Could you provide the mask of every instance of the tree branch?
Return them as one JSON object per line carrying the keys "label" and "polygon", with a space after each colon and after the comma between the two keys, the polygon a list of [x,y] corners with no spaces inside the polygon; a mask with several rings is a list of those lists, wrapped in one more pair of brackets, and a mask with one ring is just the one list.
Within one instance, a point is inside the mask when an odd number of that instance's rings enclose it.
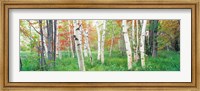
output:
{"label": "tree branch", "polygon": [[25,20],[28,22],[29,22],[29,24],[37,33],[41,35],[40,32],[37,31],[34,26],[33,27],[29,20]]}

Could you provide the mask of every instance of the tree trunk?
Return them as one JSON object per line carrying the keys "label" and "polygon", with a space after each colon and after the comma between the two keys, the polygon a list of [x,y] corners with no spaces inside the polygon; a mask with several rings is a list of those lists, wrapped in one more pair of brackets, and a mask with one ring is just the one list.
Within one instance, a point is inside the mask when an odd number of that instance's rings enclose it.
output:
{"label": "tree trunk", "polygon": [[153,50],[152,46],[153,48],[153,29],[154,31],[153,26],[153,20],[148,21],[150,22],[149,31],[149,45],[148,43],[149,47],[147,50],[148,52],[147,51],[148,55],[152,55]]}
{"label": "tree trunk", "polygon": [[57,20],[54,20],[54,44],[53,42],[54,46],[54,66],[55,68],[56,55],[56,47],[57,49],[56,44],[57,32]]}
{"label": "tree trunk", "polygon": [[72,39],[71,30],[71,25],[70,27],[71,24],[69,19],[68,22],[68,26],[69,30],[70,34],[69,32],[70,36],[69,34],[70,38],[69,37],[70,41],[70,48],[73,59],[74,57],[74,53],[73,46],[72,41],[73,43]]}
{"label": "tree trunk", "polygon": [[38,59],[39,63],[38,61],[40,69],[42,69],[42,66],[41,63],[42,65],[41,60],[41,52],[40,54],[41,49],[40,46],[41,44],[39,40],[37,43],[38,44],[37,49]]}
{"label": "tree trunk", "polygon": [[[45,58],[48,58],[48,48],[47,47],[48,43],[46,42],[48,42],[48,38],[46,37],[44,37],[44,44],[45,54]],[[48,26],[48,22],[49,21],[45,20],[46,26],[45,31],[43,31],[43,35],[47,36],[47,34],[48,28],[47,30]]]}
{"label": "tree trunk", "polygon": [[112,52],[114,39],[114,25],[112,25],[112,37],[110,50],[109,56],[111,57],[112,56]]}
{"label": "tree trunk", "polygon": [[48,29],[47,33],[48,41],[48,46],[47,44],[48,48],[48,60],[51,60],[52,62],[53,58],[53,21],[52,20],[48,20]]}
{"label": "tree trunk", "polygon": [[[56,47],[57,52],[56,50],[56,54],[60,60],[61,58],[62,60],[62,52],[60,46],[60,42],[55,43],[57,44],[57,49]],[[58,42],[60,40],[59,35],[57,38]],[[56,34],[58,35],[58,33]]]}
{"label": "tree trunk", "polygon": [[137,45],[136,43],[136,49],[135,53],[136,53],[134,57],[136,57],[134,59],[137,63],[139,58],[139,52],[138,54],[139,48],[139,20],[136,20],[136,24],[137,30],[136,28],[137,32],[136,30],[137,36],[136,37],[136,41]]}
{"label": "tree trunk", "polygon": [[123,32],[121,30],[120,37],[120,45],[119,43],[120,47],[120,51],[122,56],[124,56],[124,55],[126,51],[125,52],[126,49],[124,45],[125,44]]}
{"label": "tree trunk", "polygon": [[[30,40],[30,45],[31,43],[30,48],[31,54],[33,51],[33,45],[32,47],[33,43],[32,40]],[[32,34],[30,22],[29,20],[29,25],[30,35],[30,39],[32,36]]]}
{"label": "tree trunk", "polygon": [[153,26],[154,24],[153,31],[153,49],[152,56],[155,57],[157,56],[157,36],[158,24],[158,20],[153,20]]}
{"label": "tree trunk", "polygon": [[106,20],[104,20],[103,23],[102,37],[101,46],[101,63],[104,64],[104,44],[105,40],[106,26]]}
{"label": "tree trunk", "polygon": [[92,55],[89,43],[89,36],[88,38],[89,34],[88,30],[89,28],[89,23],[90,22],[86,21],[86,25],[87,23],[86,27],[87,25],[86,31],[85,35],[86,33],[86,42],[89,55],[91,64],[93,65]]}
{"label": "tree trunk", "polygon": [[81,50],[82,48],[81,41],[80,37],[81,39],[80,33],[81,35],[80,26],[81,28],[80,23],[78,25],[78,20],[74,20],[73,23],[74,21],[74,33],[75,47],[77,55],[79,68],[81,71],[85,71],[84,60],[83,55]]}
{"label": "tree trunk", "polygon": [[98,20],[96,23],[96,27],[98,38],[98,51],[97,60],[100,60],[101,54],[101,36],[99,26]]}
{"label": "tree trunk", "polygon": [[145,65],[145,33],[147,20],[143,20],[142,28],[141,35],[140,49],[141,59],[141,64],[144,69]]}
{"label": "tree trunk", "polygon": [[131,49],[130,44],[128,33],[127,31],[126,20],[122,20],[123,33],[124,37],[125,44],[126,48],[127,60],[128,70],[131,70],[132,68],[132,53]]}
{"label": "tree trunk", "polygon": [[44,56],[44,46],[43,37],[42,24],[42,20],[39,20],[40,31],[41,35],[41,66],[42,70],[45,70],[45,66],[44,59],[45,61]]}
{"label": "tree trunk", "polygon": [[134,55],[133,56],[135,63],[136,61],[135,57],[137,56],[136,53],[136,42],[135,29],[135,20],[132,20],[132,32],[131,30],[132,37],[133,51]]}
{"label": "tree trunk", "polygon": [[21,56],[20,58],[20,71],[22,71],[23,64],[22,63]]}
{"label": "tree trunk", "polygon": [[86,34],[86,32],[87,28],[84,32],[84,57],[88,57],[88,49],[87,44],[88,46],[86,38],[89,36]]}

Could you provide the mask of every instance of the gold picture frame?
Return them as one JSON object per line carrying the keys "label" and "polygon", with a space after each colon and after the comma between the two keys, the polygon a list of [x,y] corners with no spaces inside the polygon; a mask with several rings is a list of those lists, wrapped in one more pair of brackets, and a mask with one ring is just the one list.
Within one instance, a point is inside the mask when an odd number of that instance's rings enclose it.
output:
{"label": "gold picture frame", "polygon": [[[200,71],[199,67],[200,63],[198,59],[199,49],[198,45],[199,37],[199,1],[192,0],[188,1],[139,1],[127,0],[123,1],[117,0],[118,1],[112,0],[104,1],[99,0],[95,1],[78,1],[70,0],[68,1],[52,1],[54,2],[46,1],[1,1],[1,26],[2,26],[0,35],[1,39],[0,43],[0,47],[2,51],[0,53],[0,58],[1,76],[2,76],[0,80],[1,82],[1,90],[10,90],[8,91],[25,90],[49,90],[53,89],[58,90],[114,90],[150,90],[157,91],[164,90],[189,91],[196,91],[200,90],[199,88],[200,84],[199,75]],[[89,82],[75,83],[77,82],[69,83],[59,83],[51,82],[53,83],[35,82],[34,83],[28,82],[9,82],[9,71],[8,73],[9,65],[9,54],[8,56],[9,48],[9,9],[16,9],[14,8],[21,9],[33,9],[31,8],[38,9],[62,9],[67,8],[71,9],[76,8],[80,9],[84,8],[107,9],[111,8],[114,9],[139,9],[137,8],[144,9],[191,9],[192,13],[192,18],[191,16],[192,24],[192,50],[192,69],[192,78],[192,82],[164,82],[166,83],[158,82],[136,82],[138,83],[130,82],[121,82],[113,83],[109,82],[103,83],[93,82]]]}

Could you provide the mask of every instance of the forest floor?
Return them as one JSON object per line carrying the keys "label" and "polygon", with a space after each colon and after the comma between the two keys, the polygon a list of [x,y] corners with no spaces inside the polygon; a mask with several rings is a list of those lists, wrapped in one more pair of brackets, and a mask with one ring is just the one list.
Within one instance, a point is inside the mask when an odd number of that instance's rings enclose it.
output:
{"label": "forest floor", "polygon": [[[141,64],[139,60],[137,63],[133,63],[133,69],[132,67],[131,71],[180,71],[180,54],[179,52],[169,51],[158,51],[158,56],[154,58],[150,56],[146,57],[146,67],[144,68],[141,67]],[[85,58],[85,63],[86,71],[128,71],[127,64],[127,56],[125,55],[123,55],[119,52],[112,52],[112,56],[110,58],[109,53],[110,52],[105,52],[105,59],[104,64],[101,64],[100,60],[97,60],[97,53],[95,52],[92,53],[93,59],[93,65],[91,65],[89,57]],[[46,65],[47,63],[46,70],[49,71],[79,71],[77,58],[74,58],[70,57],[69,53],[65,52],[62,52],[62,57],[61,59],[57,58],[56,61],[56,65],[57,66],[53,67],[53,61],[46,60]],[[20,56],[22,61],[22,66],[21,71],[40,71],[39,64],[39,58],[37,53],[25,52],[20,52]]]}

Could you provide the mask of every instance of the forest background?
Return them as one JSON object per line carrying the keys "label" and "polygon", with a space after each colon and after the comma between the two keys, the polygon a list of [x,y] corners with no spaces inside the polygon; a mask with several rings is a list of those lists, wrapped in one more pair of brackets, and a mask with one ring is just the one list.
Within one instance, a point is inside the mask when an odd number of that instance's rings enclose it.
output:
{"label": "forest background", "polygon": [[23,71],[180,71],[180,20],[20,20],[20,70]]}

